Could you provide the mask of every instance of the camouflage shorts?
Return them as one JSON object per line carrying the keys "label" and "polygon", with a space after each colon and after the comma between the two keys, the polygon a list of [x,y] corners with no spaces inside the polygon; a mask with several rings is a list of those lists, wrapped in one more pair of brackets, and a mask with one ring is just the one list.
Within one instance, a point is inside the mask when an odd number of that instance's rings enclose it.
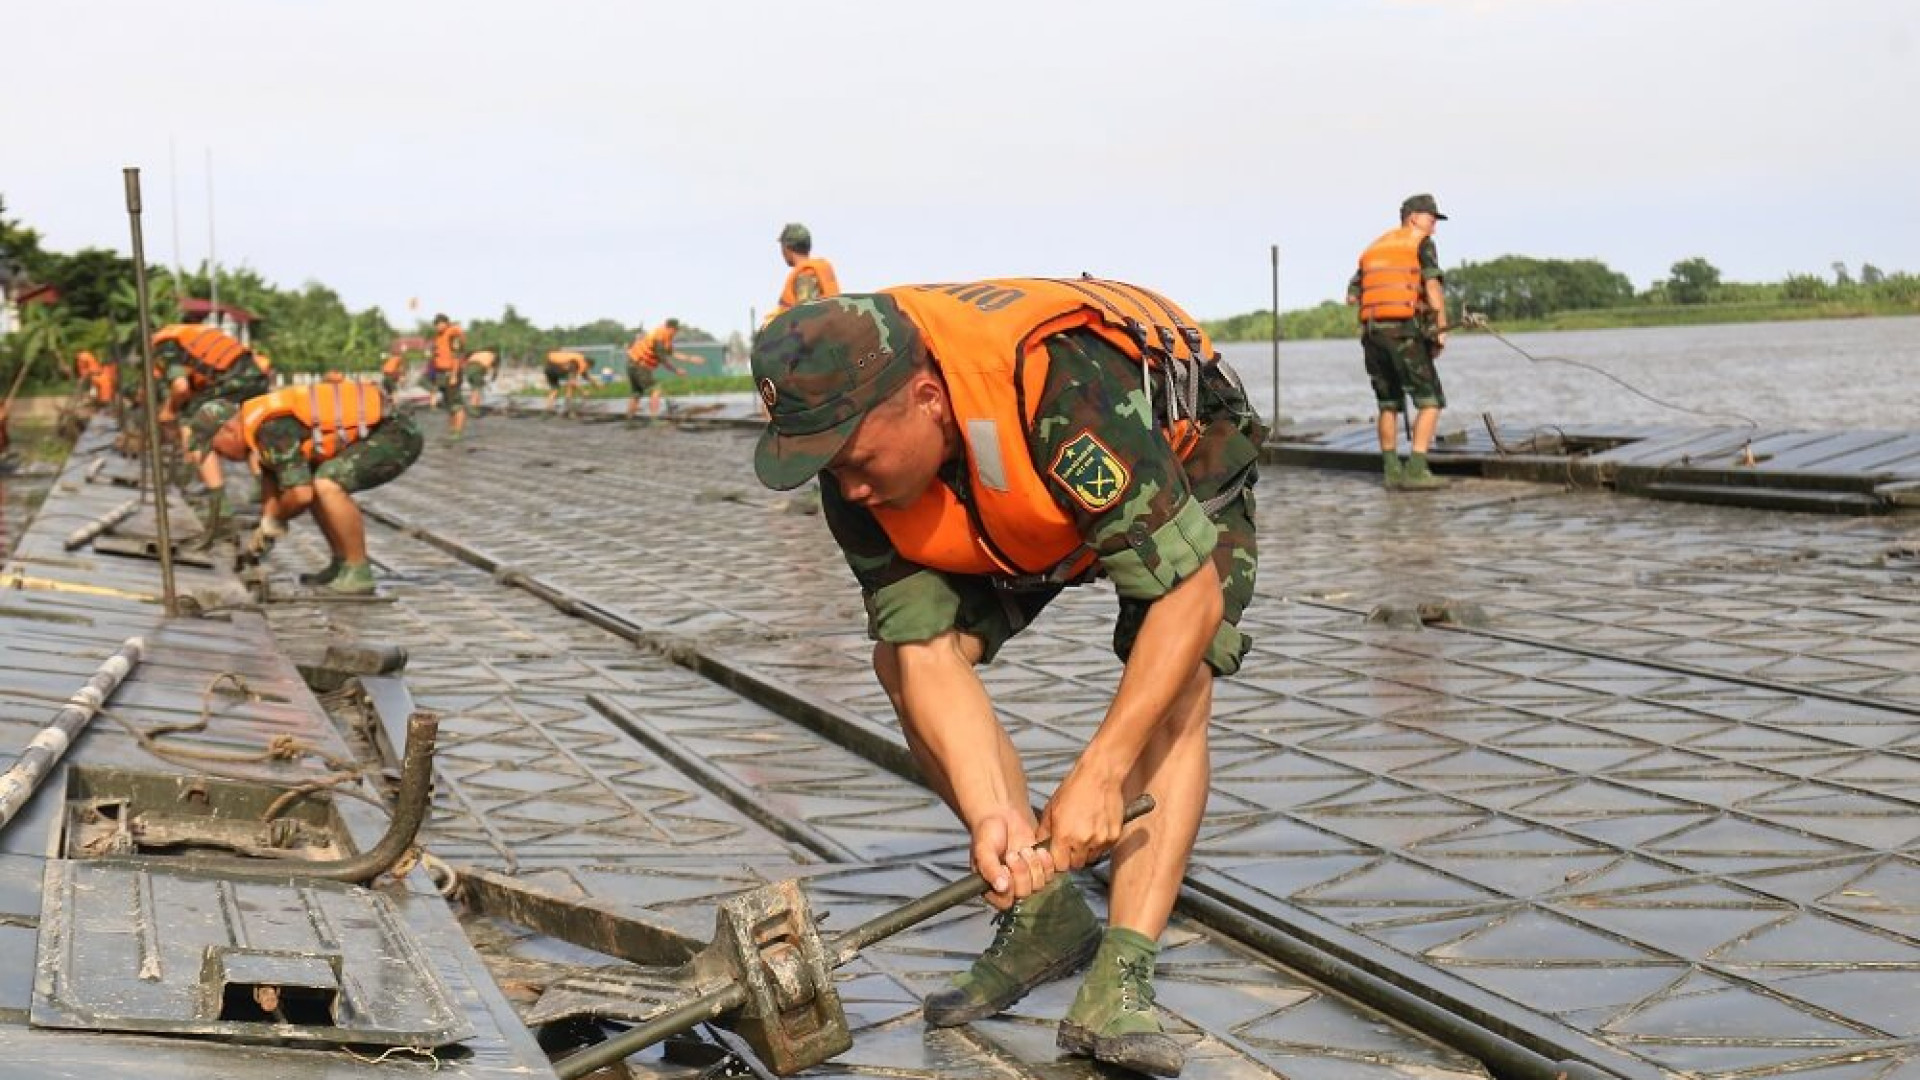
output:
{"label": "camouflage shorts", "polygon": [[479,364],[473,364],[465,366],[464,379],[470,388],[479,389],[486,383],[489,373],[487,368]]}
{"label": "camouflage shorts", "polygon": [[213,401],[228,401],[239,404],[269,391],[271,379],[249,360],[237,361],[221,378],[193,394],[181,411],[182,416],[191,416],[200,406]]}
{"label": "camouflage shorts", "polygon": [[629,364],[628,371],[630,390],[633,395],[645,394],[651,391],[658,381],[654,370],[639,364]]}
{"label": "camouflage shorts", "polygon": [[425,441],[417,424],[410,415],[397,414],[385,417],[364,440],[351,444],[334,457],[320,464],[314,473],[314,480],[327,479],[351,494],[377,487],[399,476],[419,458]]}
{"label": "camouflage shorts", "polygon": [[1406,399],[1411,398],[1415,408],[1445,407],[1446,400],[1427,339],[1406,324],[1377,324],[1369,327],[1363,336],[1365,366],[1381,412],[1398,412],[1405,408]]}
{"label": "camouflage shorts", "polygon": [[[1213,517],[1220,533],[1211,559],[1222,582],[1223,618],[1203,658],[1218,675],[1235,674],[1252,641],[1237,629],[1237,623],[1253,596],[1257,567],[1257,550],[1253,519],[1253,491],[1250,487]],[[993,586],[987,579],[944,575],[961,600],[952,627],[980,639],[984,645],[982,663],[990,661],[1007,641],[1027,627],[1060,592],[1060,588],[1012,593]],[[1152,602],[1122,598],[1113,634],[1113,650],[1124,663],[1128,659]]]}
{"label": "camouflage shorts", "polygon": [[383,390],[390,396],[399,388],[400,380],[397,376],[383,373],[381,377],[381,382]]}
{"label": "camouflage shorts", "polygon": [[459,411],[464,403],[461,392],[461,381],[457,370],[435,370],[434,375],[434,383],[437,388],[440,406],[450,411]]}

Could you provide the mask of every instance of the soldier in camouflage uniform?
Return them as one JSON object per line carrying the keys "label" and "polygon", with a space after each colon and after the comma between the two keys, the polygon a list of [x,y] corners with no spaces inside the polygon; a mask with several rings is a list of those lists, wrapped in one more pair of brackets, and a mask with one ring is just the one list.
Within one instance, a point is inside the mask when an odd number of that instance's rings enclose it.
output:
{"label": "soldier in camouflage uniform", "polygon": [[[851,294],[793,308],[756,336],[752,369],[770,416],[754,462],[762,483],[785,490],[819,476],[824,515],[863,592],[880,677],[925,774],[971,831],[974,866],[991,886],[999,933],[970,970],[925,1003],[927,1023],[943,1027],[995,1014],[1041,983],[1093,964],[1058,1034],[1063,1048],[1137,1071],[1177,1075],[1183,1052],[1162,1030],[1152,1006],[1151,972],[1209,789],[1206,743],[1213,677],[1235,673],[1250,644],[1235,625],[1253,593],[1257,559],[1252,508],[1258,446],[1266,434],[1237,383],[1219,364],[1202,365],[1198,412],[1204,426],[1197,447],[1182,460],[1150,417],[1140,363],[1091,330],[1069,329],[1044,339],[1050,369],[1025,441],[1046,491],[1097,559],[1090,571],[1112,578],[1120,605],[1112,643],[1126,670],[1104,722],[1036,822],[1023,769],[973,667],[989,661],[1070,582],[1013,580],[935,570],[903,556],[877,513],[909,507],[940,483],[970,505],[978,479],[962,442],[947,376],[916,325],[889,294]],[[1110,926],[1104,933],[1067,875],[1119,841],[1122,794],[1154,793],[1160,808],[1124,829],[1128,842],[1115,850]]]}
{"label": "soldier in camouflage uniform", "polygon": [[[1378,403],[1378,428],[1385,482],[1389,490],[1426,491],[1445,485],[1430,472],[1427,454],[1446,400],[1434,362],[1447,345],[1448,323],[1444,300],[1444,281],[1432,235],[1438,221],[1447,220],[1431,194],[1407,197],[1400,209],[1401,226],[1384,235],[1365,251],[1349,284],[1347,303],[1360,306],[1364,363]],[[1410,397],[1417,412],[1411,431],[1411,456],[1403,467],[1398,452],[1399,415]]]}
{"label": "soldier in camouflage uniform", "polygon": [[229,461],[258,461],[262,499],[261,523],[245,543],[245,553],[256,559],[264,556],[285,531],[285,523],[310,509],[330,548],[331,559],[323,570],[301,576],[301,582],[344,595],[364,595],[374,592],[374,579],[366,548],[364,517],[351,496],[394,480],[415,462],[422,452],[423,436],[411,414],[386,411],[363,440],[353,441],[331,457],[318,459],[302,446],[309,433],[296,417],[280,414],[262,421],[254,435],[257,453],[248,446],[239,407],[223,401],[193,426],[195,445]]}

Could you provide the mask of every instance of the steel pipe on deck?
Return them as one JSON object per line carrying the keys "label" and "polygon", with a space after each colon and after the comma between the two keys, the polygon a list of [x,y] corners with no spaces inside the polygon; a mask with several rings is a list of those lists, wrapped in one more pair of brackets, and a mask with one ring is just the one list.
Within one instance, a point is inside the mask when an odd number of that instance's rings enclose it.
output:
{"label": "steel pipe on deck", "polygon": [[143,657],[145,646],[144,638],[134,637],[127,640],[68,701],[34,737],[13,765],[0,778],[0,831],[4,829],[31,798],[47,775],[112,694]]}

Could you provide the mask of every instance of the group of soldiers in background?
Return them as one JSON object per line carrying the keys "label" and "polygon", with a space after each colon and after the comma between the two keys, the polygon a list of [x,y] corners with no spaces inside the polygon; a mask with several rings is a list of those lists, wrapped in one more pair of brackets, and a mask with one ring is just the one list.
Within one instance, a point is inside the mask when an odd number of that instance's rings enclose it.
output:
{"label": "group of soldiers in background", "polygon": [[[302,584],[349,596],[375,590],[362,515],[352,496],[400,476],[421,454],[424,441],[418,422],[394,404],[408,376],[406,355],[395,348],[379,364],[378,382],[330,371],[309,382],[277,387],[266,354],[213,324],[175,323],[153,333],[153,365],[164,454],[177,455],[176,482],[187,488],[197,481],[202,547],[238,532],[223,462],[245,463],[260,481],[259,518],[239,543],[242,559],[259,561],[285,533],[286,523],[310,511],[331,553],[326,567],[300,577]],[[431,405],[448,411],[448,441],[463,439],[469,411],[480,411],[485,389],[503,366],[495,350],[469,350],[465,330],[444,314],[437,314],[420,379]],[[117,409],[122,453],[144,452],[143,386],[137,357],[115,364],[82,350],[74,356],[75,404],[87,411]],[[704,360],[676,348],[680,319],[668,318],[636,336],[626,349],[628,388],[626,420],[636,422],[644,399],[652,423],[664,410],[658,369],[681,375]],[[832,264],[813,256],[811,232],[798,223],[783,227],[777,241],[789,270],[771,318],[798,305],[839,294]],[[587,354],[563,347],[546,353],[543,366],[549,413],[562,394],[570,414],[582,381],[599,385]]]}

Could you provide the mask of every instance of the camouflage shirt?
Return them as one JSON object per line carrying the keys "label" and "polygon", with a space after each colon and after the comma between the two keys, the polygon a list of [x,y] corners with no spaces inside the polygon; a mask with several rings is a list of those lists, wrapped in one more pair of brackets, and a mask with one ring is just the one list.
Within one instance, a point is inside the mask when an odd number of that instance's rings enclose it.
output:
{"label": "camouflage shirt", "polygon": [[[1029,438],[1029,452],[1056,503],[1070,514],[1124,599],[1150,602],[1171,590],[1213,555],[1220,531],[1201,504],[1252,472],[1264,432],[1241,392],[1216,369],[1209,369],[1201,387],[1201,414],[1210,420],[1200,444],[1183,464],[1160,433],[1144,422],[1147,405],[1139,365],[1090,331],[1071,331],[1047,341],[1051,369]],[[942,629],[961,600],[947,574],[913,563],[897,552],[881,525],[867,509],[844,500],[830,476],[820,482],[824,515],[864,592],[875,636],[882,641],[916,641]],[[1121,490],[1096,511],[1073,494],[1075,455],[1070,444],[1089,445],[1097,439],[1106,474],[1125,477]],[[964,498],[967,472],[964,461],[948,463],[939,477]],[[1163,402],[1163,386],[1156,388],[1156,402]]]}
{"label": "camouflage shirt", "polygon": [[261,423],[255,435],[262,470],[271,475],[282,491],[311,484],[313,465],[300,447],[308,430],[298,419],[289,414],[270,418]]}
{"label": "camouflage shirt", "polygon": [[793,290],[796,304],[820,299],[823,291],[818,273],[810,269],[805,269],[794,275]]}

